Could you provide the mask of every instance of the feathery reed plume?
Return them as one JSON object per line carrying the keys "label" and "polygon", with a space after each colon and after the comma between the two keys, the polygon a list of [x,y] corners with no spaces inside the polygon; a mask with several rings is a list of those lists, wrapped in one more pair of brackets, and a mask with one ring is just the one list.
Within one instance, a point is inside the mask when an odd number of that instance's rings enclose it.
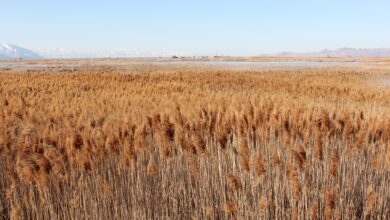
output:
{"label": "feathery reed plume", "polygon": [[212,207],[206,207],[205,209],[205,213],[206,217],[211,217],[213,215],[213,211],[214,211]]}
{"label": "feathery reed plume", "polygon": [[287,163],[287,170],[289,179],[290,187],[296,200],[299,201],[301,197],[301,190],[299,182],[298,174],[297,171],[295,167],[289,163]]}
{"label": "feathery reed plume", "polygon": [[[65,176],[65,158],[63,154],[61,154],[60,150],[52,146],[47,146],[45,149],[43,156],[44,154],[44,156],[48,161],[50,165],[50,170],[54,172],[53,173],[63,177]],[[47,166],[47,170],[49,170],[48,168]]]}
{"label": "feathery reed plume", "polygon": [[82,136],[80,134],[76,133],[71,137],[73,138],[72,141],[73,141],[72,144],[73,148],[77,150],[80,150],[83,145],[83,141],[84,143]]}
{"label": "feathery reed plume", "polygon": [[228,141],[228,137],[230,132],[230,128],[226,127],[224,127],[220,130],[217,130],[216,135],[216,139],[219,144],[219,146],[223,149],[225,149]]}
{"label": "feathery reed plume", "polygon": [[262,196],[259,201],[258,206],[260,212],[263,213],[264,213],[267,205],[267,198],[264,196]]}
{"label": "feathery reed plume", "polygon": [[4,128],[0,130],[0,154],[4,152],[6,150],[7,142],[7,132],[5,128]]}
{"label": "feathery reed plume", "polygon": [[73,196],[70,201],[70,206],[72,209],[76,209],[79,205],[79,204],[78,200],[76,196]]}
{"label": "feathery reed plume", "polygon": [[299,219],[298,208],[296,207],[295,206],[292,210],[292,212],[291,219],[294,220],[298,220]]}
{"label": "feathery reed plume", "polygon": [[33,182],[37,180],[38,174],[40,168],[38,164],[31,158],[17,158],[16,163],[16,172],[20,180],[25,181],[23,182],[28,183]]}
{"label": "feathery reed plume", "polygon": [[328,112],[323,109],[322,108],[321,115],[321,122],[322,126],[324,129],[325,130],[330,130],[331,125],[331,121],[330,121]]}
{"label": "feathery reed plume", "polygon": [[189,141],[187,135],[186,136],[183,132],[179,137],[180,146],[181,146],[184,151],[189,153],[192,154],[197,154],[197,151],[196,146]]}
{"label": "feathery reed plume", "polygon": [[310,207],[310,218],[313,220],[317,220],[318,218],[318,206],[317,202],[313,202]]}
{"label": "feathery reed plume", "polygon": [[303,188],[303,193],[304,191],[305,195],[309,195],[311,188],[311,184],[310,182],[306,177]]}
{"label": "feathery reed plume", "polygon": [[263,155],[262,152],[259,152],[255,162],[255,170],[257,175],[259,176],[263,175],[266,171],[266,163]]}
{"label": "feathery reed plume", "polygon": [[273,147],[271,147],[273,162],[276,167],[280,167],[281,164],[281,160],[279,155],[276,149],[276,148],[275,144]]}
{"label": "feathery reed plume", "polygon": [[365,203],[364,216],[366,216],[372,213],[374,209],[376,203],[379,197],[379,194],[376,192],[374,190],[372,185],[370,185],[366,190],[365,199]]}
{"label": "feathery reed plume", "polygon": [[302,145],[300,143],[295,151],[294,149],[292,153],[299,169],[303,171],[305,169],[306,159],[306,152]]}
{"label": "feathery reed plume", "polygon": [[323,159],[323,145],[322,134],[320,130],[318,128],[315,133],[315,156],[318,160],[322,161]]}
{"label": "feathery reed plume", "polygon": [[[118,146],[116,145],[119,145],[119,141],[117,139],[114,135],[115,134],[110,134],[106,139],[105,146],[105,150],[108,152],[116,151]],[[140,148],[141,150],[141,147]]]}
{"label": "feathery reed plume", "polygon": [[329,166],[329,172],[328,170],[329,175],[333,177],[334,178],[336,178],[338,174],[338,167],[340,159],[340,157],[338,153],[339,152],[335,152],[331,157],[330,159]]}
{"label": "feathery reed plume", "polygon": [[206,144],[201,135],[199,131],[195,131],[194,133],[193,131],[194,143],[197,149],[200,153],[206,153]]}
{"label": "feathery reed plume", "polygon": [[303,141],[303,145],[305,148],[306,150],[309,145],[311,141],[311,129],[307,129],[304,134]]}
{"label": "feathery reed plume", "polygon": [[326,189],[325,192],[325,218],[328,219],[332,219],[333,213],[333,211],[336,206],[336,201],[339,193],[339,189],[337,186],[331,189]]}
{"label": "feathery reed plume", "polygon": [[101,186],[102,191],[101,192],[101,197],[105,197],[106,195],[110,196],[113,195],[113,191],[112,187],[103,177],[99,176],[97,176],[97,181],[98,181],[100,186]]}
{"label": "feathery reed plume", "polygon": [[250,160],[249,147],[247,138],[245,136],[241,136],[240,141],[240,145],[239,152],[241,164],[242,168],[247,172],[251,171],[250,170]]}
{"label": "feathery reed plume", "polygon": [[347,121],[344,126],[343,137],[346,141],[350,141],[351,137],[352,139],[353,131],[353,127],[349,121],[349,119],[347,119]]}
{"label": "feathery reed plume", "polygon": [[229,186],[232,190],[237,191],[242,191],[243,187],[241,181],[237,178],[231,174],[227,174],[226,179]]}
{"label": "feathery reed plume", "polygon": [[337,220],[341,220],[342,219],[339,212],[336,210],[334,210],[334,219]]}
{"label": "feathery reed plume", "polygon": [[152,158],[152,156],[149,160],[147,167],[147,174],[150,176],[155,176],[157,173],[157,168]]}
{"label": "feathery reed plume", "polygon": [[271,139],[270,130],[268,126],[264,126],[258,131],[262,133],[261,134],[260,136],[265,144],[269,144]]}
{"label": "feathery reed plume", "polygon": [[387,143],[386,159],[387,166],[389,171],[390,171],[390,142]]}
{"label": "feathery reed plume", "polygon": [[271,215],[273,215],[275,211],[276,207],[276,206],[272,197],[273,196],[269,196],[268,199],[268,205],[270,212]]}
{"label": "feathery reed plume", "polygon": [[172,124],[169,120],[169,116],[165,115],[164,114],[159,128],[160,132],[160,137],[162,141],[161,150],[161,154],[166,158],[170,157],[171,153],[171,143],[174,142],[175,131],[174,124]]}
{"label": "feathery reed plume", "polygon": [[355,142],[355,146],[359,149],[362,149],[364,146],[365,140],[366,142],[367,133],[365,129],[363,128],[362,127],[356,136]]}
{"label": "feathery reed plume", "polygon": [[187,158],[187,162],[189,166],[191,173],[194,177],[199,177],[200,173],[199,168],[200,170],[199,166],[195,160],[193,155],[188,155]]}
{"label": "feathery reed plume", "polygon": [[234,216],[236,216],[238,211],[237,208],[237,204],[235,200],[231,200],[233,201],[228,201],[224,203],[224,208],[225,212]]}
{"label": "feathery reed plume", "polygon": [[185,122],[185,120],[182,114],[181,110],[179,106],[176,106],[176,107],[174,111],[174,119],[176,123],[177,124],[181,127],[183,127]]}
{"label": "feathery reed plume", "polygon": [[238,127],[239,135],[242,136],[246,136],[246,134],[248,127],[248,120],[246,116],[244,115],[242,115],[242,118],[237,122],[239,122]]}
{"label": "feathery reed plume", "polygon": [[20,205],[16,204],[12,204],[10,208],[11,208],[10,217],[9,215],[10,219],[11,220],[18,220],[23,219],[22,216],[22,211]]}
{"label": "feathery reed plume", "polygon": [[371,164],[374,169],[378,169],[381,165],[383,161],[384,156],[386,156],[385,150],[382,149],[382,147],[379,148],[381,148],[380,151],[375,154],[371,163]]}
{"label": "feathery reed plume", "polygon": [[124,152],[125,165],[129,167],[129,166],[134,164],[137,160],[137,157],[136,152],[134,146],[132,142],[132,138],[131,140],[128,140],[126,139],[123,145],[124,150],[123,154]]}

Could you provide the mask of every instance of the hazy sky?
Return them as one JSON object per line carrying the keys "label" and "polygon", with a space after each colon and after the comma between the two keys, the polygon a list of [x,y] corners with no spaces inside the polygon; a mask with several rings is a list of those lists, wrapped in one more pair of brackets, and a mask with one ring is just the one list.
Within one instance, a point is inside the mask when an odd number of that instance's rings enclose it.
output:
{"label": "hazy sky", "polygon": [[0,43],[11,43],[29,48],[44,48],[55,47],[73,50],[95,50],[132,49],[148,51],[184,51],[199,54],[252,55],[284,51],[314,51],[326,48],[331,49],[342,47],[373,48],[382,47],[390,47],[390,1],[362,0],[270,0],[266,1],[224,0],[199,0],[185,1],[161,0],[157,1],[143,0],[131,1],[99,0],[35,0],[0,0]]}

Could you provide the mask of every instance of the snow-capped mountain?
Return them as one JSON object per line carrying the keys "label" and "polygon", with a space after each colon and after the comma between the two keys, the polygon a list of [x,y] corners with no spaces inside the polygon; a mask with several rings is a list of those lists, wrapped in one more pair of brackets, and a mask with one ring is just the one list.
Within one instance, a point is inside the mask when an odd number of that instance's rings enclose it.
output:
{"label": "snow-capped mountain", "polygon": [[41,55],[42,57],[49,58],[109,58],[107,57],[116,58],[141,57],[169,57],[174,55],[179,56],[185,56],[191,53],[172,51],[144,51],[132,49],[124,49],[102,50],[69,50],[61,48],[48,48],[46,49],[33,49],[34,52]]}
{"label": "snow-capped mountain", "polygon": [[130,49],[124,49],[102,50],[69,50],[61,48],[34,49],[28,49],[20,47],[15,45],[9,44],[0,44],[0,59],[11,58],[105,58],[110,57],[115,58],[138,57],[169,57],[174,55],[179,56],[185,56],[191,54],[186,52],[166,51],[162,51],[158,52],[152,51],[145,51]]}
{"label": "snow-capped mountain", "polygon": [[0,44],[0,58],[4,59],[7,58],[26,58],[31,59],[42,58],[41,56],[36,53],[32,51],[15,45],[9,44]]}

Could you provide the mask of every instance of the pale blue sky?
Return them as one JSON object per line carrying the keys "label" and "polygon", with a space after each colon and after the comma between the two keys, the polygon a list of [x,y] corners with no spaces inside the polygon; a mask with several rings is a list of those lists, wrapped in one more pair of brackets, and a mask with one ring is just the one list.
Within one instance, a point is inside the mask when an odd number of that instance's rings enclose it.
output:
{"label": "pale blue sky", "polygon": [[162,0],[158,1],[144,0],[131,1],[53,0],[0,0],[0,42],[12,43],[29,48],[39,48],[58,47],[73,50],[106,50],[126,48],[148,51],[185,51],[199,54],[252,55],[284,51],[314,51],[326,48],[331,49],[342,47],[371,48],[390,47],[390,1],[368,0],[284,0],[253,1],[237,0],[200,0],[184,1]]}

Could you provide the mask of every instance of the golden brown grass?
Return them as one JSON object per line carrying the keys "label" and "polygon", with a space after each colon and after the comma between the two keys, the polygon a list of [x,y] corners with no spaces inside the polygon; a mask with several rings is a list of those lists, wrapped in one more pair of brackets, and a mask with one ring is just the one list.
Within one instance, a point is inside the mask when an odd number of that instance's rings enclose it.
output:
{"label": "golden brown grass", "polygon": [[14,71],[0,70],[0,210],[2,219],[232,219],[390,219],[389,189],[390,139],[390,89],[369,84],[372,78],[390,77],[390,72],[386,69],[366,67],[296,68],[264,68],[256,71],[240,70],[220,70],[216,68],[146,67],[118,72],[105,69],[80,69],[65,73],[48,69],[19,74]]}

